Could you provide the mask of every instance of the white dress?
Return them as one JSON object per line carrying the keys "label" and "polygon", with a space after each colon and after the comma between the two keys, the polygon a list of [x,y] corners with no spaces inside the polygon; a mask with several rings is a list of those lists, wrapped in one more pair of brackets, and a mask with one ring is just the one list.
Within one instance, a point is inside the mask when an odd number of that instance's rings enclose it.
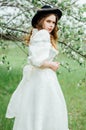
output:
{"label": "white dress", "polygon": [[47,61],[52,61],[57,54],[57,52],[51,45],[50,41],[50,37],[49,33],[45,30],[44,29],[39,31],[34,29],[33,32],[33,34],[30,43],[29,50],[28,65],[25,66],[23,70],[23,77],[21,81],[16,89],[13,94],[8,105],[6,116],[8,118],[15,118],[13,129],[14,130],[68,130],[68,122],[67,111],[64,97],[57,78],[56,73],[52,70],[48,68],[42,69],[40,67],[43,63],[44,61],[49,60]]}

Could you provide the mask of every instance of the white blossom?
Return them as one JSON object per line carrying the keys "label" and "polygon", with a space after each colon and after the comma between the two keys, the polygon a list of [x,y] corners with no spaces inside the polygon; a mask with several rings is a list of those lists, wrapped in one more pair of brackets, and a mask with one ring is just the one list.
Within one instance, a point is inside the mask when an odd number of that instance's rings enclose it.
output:
{"label": "white blossom", "polygon": [[3,63],[4,62],[0,61],[0,65],[3,65]]}
{"label": "white blossom", "polygon": [[80,58],[79,61],[79,63],[84,63],[84,59],[82,58]]}

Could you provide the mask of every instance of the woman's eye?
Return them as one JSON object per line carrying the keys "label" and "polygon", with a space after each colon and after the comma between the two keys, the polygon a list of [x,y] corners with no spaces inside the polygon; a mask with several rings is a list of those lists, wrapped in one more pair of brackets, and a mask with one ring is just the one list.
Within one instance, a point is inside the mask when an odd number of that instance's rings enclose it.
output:
{"label": "woman's eye", "polygon": [[56,23],[49,20],[45,21],[48,23],[52,23],[54,24]]}
{"label": "woman's eye", "polygon": [[47,22],[50,23],[49,19]]}
{"label": "woman's eye", "polygon": [[53,24],[56,24],[54,21]]}

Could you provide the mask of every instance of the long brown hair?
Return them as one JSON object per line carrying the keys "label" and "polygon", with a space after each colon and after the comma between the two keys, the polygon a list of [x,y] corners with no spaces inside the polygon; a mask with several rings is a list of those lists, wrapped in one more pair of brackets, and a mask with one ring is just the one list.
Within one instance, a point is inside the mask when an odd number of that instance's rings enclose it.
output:
{"label": "long brown hair", "polygon": [[[58,39],[57,31],[58,31],[57,23],[58,19],[56,15],[55,14],[56,18],[56,21],[55,26],[53,30],[50,34],[50,38],[52,46],[55,48],[57,48],[56,44]],[[52,14],[47,14],[45,15],[46,14],[42,15],[42,16],[37,22],[36,28],[39,30],[43,29],[43,27],[42,26],[44,21],[46,17],[50,16]],[[25,38],[27,45],[29,45],[31,34],[32,36],[32,30],[33,30],[32,28],[29,34],[29,36],[28,34]]]}

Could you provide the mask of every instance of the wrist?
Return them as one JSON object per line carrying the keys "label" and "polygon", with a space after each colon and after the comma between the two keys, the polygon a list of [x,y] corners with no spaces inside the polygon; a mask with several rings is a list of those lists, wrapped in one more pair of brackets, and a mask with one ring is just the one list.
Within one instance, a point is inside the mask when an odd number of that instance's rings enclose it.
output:
{"label": "wrist", "polygon": [[45,61],[41,67],[47,68],[51,68],[51,62],[49,61]]}

